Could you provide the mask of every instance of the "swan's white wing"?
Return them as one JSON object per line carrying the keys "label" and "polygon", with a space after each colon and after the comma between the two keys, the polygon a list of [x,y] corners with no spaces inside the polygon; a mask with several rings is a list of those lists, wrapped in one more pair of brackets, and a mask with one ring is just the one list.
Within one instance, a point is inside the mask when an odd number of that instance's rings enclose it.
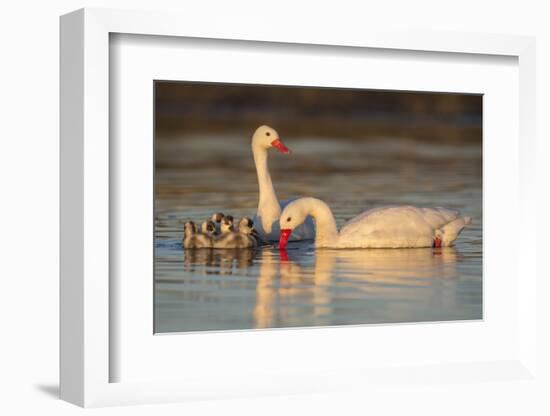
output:
{"label": "swan's white wing", "polygon": [[444,208],[419,208],[411,206],[394,206],[392,207],[380,207],[369,210],[352,219],[343,226],[340,232],[340,241],[353,245],[367,242],[370,247],[402,247],[427,246],[431,245],[435,230],[454,220],[459,216],[457,211]]}
{"label": "swan's white wing", "polygon": [[452,221],[458,218],[460,214],[459,210],[450,209],[442,207],[437,207],[433,208],[419,208],[424,219],[431,227],[435,229],[439,228]]}
{"label": "swan's white wing", "polygon": [[352,219],[343,226],[339,234],[344,235],[359,234],[365,236],[374,232],[391,234],[395,233],[402,234],[410,229],[415,230],[421,229],[423,231],[427,228],[427,224],[418,208],[407,206],[402,206],[398,207],[381,207],[369,210]]}
{"label": "swan's white wing", "polygon": [[368,226],[383,227],[390,227],[394,225],[417,224],[425,223],[429,224],[431,228],[437,229],[459,217],[459,211],[442,207],[428,208],[419,208],[412,206],[387,206],[385,207],[379,207],[368,210],[350,220],[342,227],[342,231],[349,226],[355,225],[357,227],[361,224],[368,224]]}

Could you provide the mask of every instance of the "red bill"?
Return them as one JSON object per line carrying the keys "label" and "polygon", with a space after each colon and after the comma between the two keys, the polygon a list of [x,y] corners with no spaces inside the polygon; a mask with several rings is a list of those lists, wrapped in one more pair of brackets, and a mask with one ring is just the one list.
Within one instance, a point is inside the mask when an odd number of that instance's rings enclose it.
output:
{"label": "red bill", "polygon": [[288,241],[292,232],[292,229],[281,229],[280,232],[279,249],[285,249],[288,243]]}
{"label": "red bill", "polygon": [[282,153],[287,154],[291,153],[290,152],[290,150],[282,143],[280,139],[275,139],[275,140],[271,142],[271,145]]}

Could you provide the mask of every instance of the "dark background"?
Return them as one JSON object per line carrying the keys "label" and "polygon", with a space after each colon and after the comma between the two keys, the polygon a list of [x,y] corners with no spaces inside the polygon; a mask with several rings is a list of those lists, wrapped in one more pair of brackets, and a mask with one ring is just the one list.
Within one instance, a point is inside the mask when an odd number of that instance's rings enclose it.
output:
{"label": "dark background", "polygon": [[482,133],[482,95],[440,93],[405,92],[303,87],[281,87],[233,84],[155,81],[156,137],[180,136],[188,134],[221,132],[249,137],[259,125],[266,124],[274,126],[286,136],[300,136],[364,138],[387,136],[451,142],[480,141]]}

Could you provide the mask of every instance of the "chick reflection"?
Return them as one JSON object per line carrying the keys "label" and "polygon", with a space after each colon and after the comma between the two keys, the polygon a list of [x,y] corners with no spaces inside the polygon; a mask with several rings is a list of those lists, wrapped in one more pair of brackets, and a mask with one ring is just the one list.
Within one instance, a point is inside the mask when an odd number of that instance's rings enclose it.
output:
{"label": "chick reflection", "polygon": [[234,269],[241,269],[250,267],[253,263],[253,260],[256,253],[255,249],[192,249],[190,250],[184,250],[184,270],[191,272],[198,272],[204,275],[229,275],[233,273]]}
{"label": "chick reflection", "polygon": [[[311,255],[300,250],[275,252],[266,249],[261,253],[259,277],[256,292],[256,303],[253,313],[255,328],[290,326],[295,322],[302,326],[335,324],[337,312],[333,310],[335,305],[350,300],[362,298],[368,302],[369,297],[380,294],[401,299],[410,297],[412,292],[407,290],[408,287],[428,287],[436,276],[439,280],[457,278],[456,262],[458,255],[453,246],[440,249],[370,249],[339,250],[319,249],[314,251],[314,264],[309,263]],[[443,300],[444,295],[434,287],[429,289],[428,296],[443,302],[455,302],[452,297]]]}

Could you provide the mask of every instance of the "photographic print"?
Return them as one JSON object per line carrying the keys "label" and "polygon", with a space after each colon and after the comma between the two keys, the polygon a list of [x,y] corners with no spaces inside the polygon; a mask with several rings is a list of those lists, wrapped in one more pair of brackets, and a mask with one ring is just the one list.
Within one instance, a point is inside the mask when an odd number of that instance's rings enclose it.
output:
{"label": "photographic print", "polygon": [[158,81],[154,82],[155,143],[154,314],[155,333],[385,324],[482,319],[482,96],[476,94],[348,89],[294,86]]}

